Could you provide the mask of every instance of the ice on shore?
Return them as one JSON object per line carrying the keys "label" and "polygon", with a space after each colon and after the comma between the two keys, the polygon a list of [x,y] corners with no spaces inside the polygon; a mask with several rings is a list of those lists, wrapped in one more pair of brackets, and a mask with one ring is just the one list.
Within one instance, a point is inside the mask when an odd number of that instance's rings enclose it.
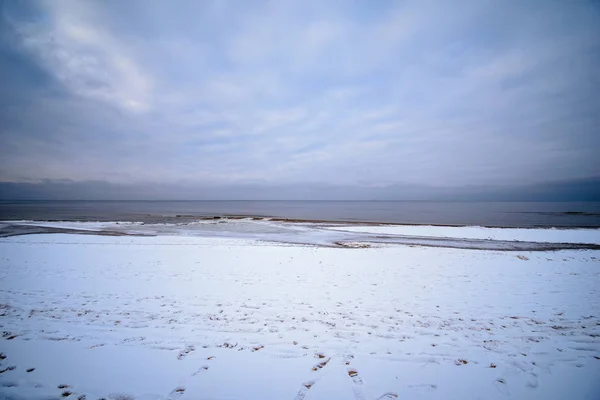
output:
{"label": "ice on shore", "polygon": [[483,239],[509,241],[517,241],[551,243],[583,243],[600,244],[600,229],[566,229],[532,228],[523,229],[509,228],[491,228],[471,226],[457,227],[414,225],[383,225],[381,226],[347,226],[336,229],[352,232],[384,234],[446,238]]}
{"label": "ice on shore", "polygon": [[466,227],[387,225],[365,225],[338,223],[295,222],[275,221],[260,219],[224,219],[215,220],[203,220],[181,223],[147,224],[137,222],[74,222],[6,221],[0,222],[0,238],[15,235],[49,233],[65,233],[156,236],[214,237],[246,239],[282,243],[306,244],[324,246],[338,246],[348,244],[397,244],[489,250],[520,250],[524,251],[537,250],[586,249],[600,249],[600,229],[519,229]]}
{"label": "ice on shore", "polygon": [[0,340],[0,397],[7,399],[227,399],[507,399],[596,399],[600,397],[600,251],[509,252],[402,246],[352,249],[278,244],[246,239],[184,236],[124,237],[47,234],[0,238],[0,320],[3,336]]}

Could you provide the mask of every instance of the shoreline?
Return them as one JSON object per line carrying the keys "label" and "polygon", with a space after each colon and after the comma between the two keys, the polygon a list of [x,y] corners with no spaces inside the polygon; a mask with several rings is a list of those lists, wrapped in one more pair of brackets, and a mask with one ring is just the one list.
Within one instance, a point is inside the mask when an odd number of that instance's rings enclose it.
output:
{"label": "shoreline", "polygon": [[580,250],[600,250],[600,229],[496,228],[466,226],[379,224],[332,222],[268,218],[232,216],[227,218],[215,217],[176,223],[111,222],[49,221],[12,221],[0,222],[0,238],[41,234],[62,234],[141,237],[160,237],[170,236],[245,239],[271,243],[341,248],[363,248],[383,246],[415,246],[439,248],[452,248],[470,250],[529,251]]}
{"label": "shoreline", "polygon": [[43,223],[59,223],[63,222],[74,223],[137,223],[150,225],[157,224],[179,224],[192,223],[198,221],[243,220],[266,221],[301,224],[363,225],[366,226],[417,226],[450,227],[454,228],[473,227],[500,229],[525,229],[574,230],[600,230],[600,225],[596,226],[586,225],[547,225],[535,224],[524,226],[520,226],[485,224],[481,225],[473,224],[416,223],[406,222],[388,222],[361,220],[323,219],[315,219],[291,218],[249,214],[245,215],[224,213],[220,215],[186,215],[180,214],[172,216],[152,216],[151,220],[136,219],[132,218],[124,219],[99,219],[95,218],[84,219],[80,218],[60,219],[13,219],[9,218],[5,219],[0,218],[0,224],[13,223],[34,223],[38,222]]}

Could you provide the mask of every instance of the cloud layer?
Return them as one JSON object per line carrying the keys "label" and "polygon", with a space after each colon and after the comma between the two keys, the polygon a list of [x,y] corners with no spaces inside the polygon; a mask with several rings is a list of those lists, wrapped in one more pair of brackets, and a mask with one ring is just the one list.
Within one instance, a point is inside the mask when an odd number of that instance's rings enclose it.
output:
{"label": "cloud layer", "polygon": [[600,6],[596,2],[499,1],[473,0],[450,4],[440,1],[283,1],[127,1],[55,1],[3,3],[0,33],[0,182],[36,182],[42,180],[104,181],[123,185],[225,185],[245,187],[260,185],[341,185],[366,188],[418,185],[453,187],[473,185],[523,185],[600,176],[600,100]]}

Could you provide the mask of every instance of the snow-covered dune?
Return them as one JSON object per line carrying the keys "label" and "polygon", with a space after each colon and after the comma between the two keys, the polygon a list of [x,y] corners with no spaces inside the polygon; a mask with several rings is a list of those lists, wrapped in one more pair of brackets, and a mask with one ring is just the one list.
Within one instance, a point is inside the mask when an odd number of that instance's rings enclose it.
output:
{"label": "snow-covered dune", "polygon": [[0,323],[4,332],[0,342],[0,397],[8,399],[100,399],[361,399],[597,399],[600,395],[600,251],[510,252],[400,246],[353,249],[274,244],[243,239],[165,236],[149,237],[117,237],[52,234],[19,236],[0,239]]}

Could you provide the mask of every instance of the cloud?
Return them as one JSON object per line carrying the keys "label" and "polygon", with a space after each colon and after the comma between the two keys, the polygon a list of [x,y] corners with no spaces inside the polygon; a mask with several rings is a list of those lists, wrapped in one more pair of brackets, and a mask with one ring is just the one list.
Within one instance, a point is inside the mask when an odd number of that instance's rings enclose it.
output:
{"label": "cloud", "polygon": [[151,108],[152,80],[128,53],[132,52],[102,26],[101,21],[96,20],[95,3],[60,0],[41,3],[39,12],[43,14],[46,23],[10,21],[20,38],[20,44],[31,56],[33,61],[38,63],[69,91],[76,96],[107,103],[128,111],[144,111]]}
{"label": "cloud", "polygon": [[596,100],[600,85],[600,10],[595,2],[518,2],[466,1],[454,8],[443,2],[274,2],[180,2],[176,5],[161,2],[79,2],[59,0],[22,3],[3,3],[0,78],[4,90],[0,97],[0,180],[13,182],[46,180],[105,181],[120,184],[167,184],[183,181],[190,185],[245,184],[258,181],[273,185],[306,184],[382,187],[401,185],[456,187],[467,185],[532,185],[547,181],[580,179],[600,175],[596,152],[600,145],[600,104]]}

